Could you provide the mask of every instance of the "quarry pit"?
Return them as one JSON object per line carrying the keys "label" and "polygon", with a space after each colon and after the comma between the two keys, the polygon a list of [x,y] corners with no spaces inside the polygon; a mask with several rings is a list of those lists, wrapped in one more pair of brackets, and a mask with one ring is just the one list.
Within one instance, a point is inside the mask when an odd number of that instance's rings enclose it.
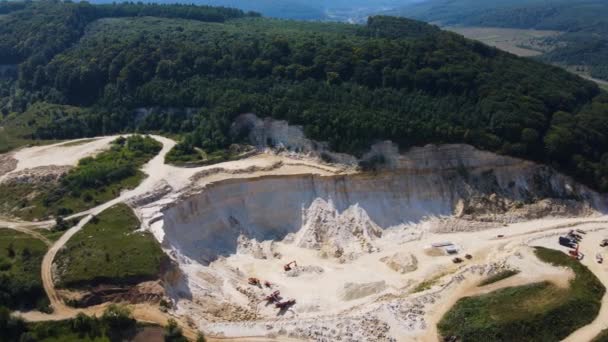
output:
{"label": "quarry pit", "polygon": [[[254,157],[247,173],[219,168],[192,176],[192,183],[181,192],[140,208],[144,222],[179,266],[181,273],[167,288],[175,303],[174,314],[215,336],[233,337],[258,336],[320,340],[385,341],[435,340],[435,325],[451,304],[465,293],[474,293],[473,289],[480,280],[510,267],[522,271],[509,282],[518,284],[548,280],[562,283],[570,277],[565,271],[537,262],[529,248],[538,237],[576,226],[601,234],[606,205],[605,198],[551,169],[534,163],[481,151],[466,145],[443,145],[414,148],[406,153],[386,153],[392,148],[381,147],[386,161],[382,168],[373,172],[358,172],[351,168],[275,154]],[[465,262],[454,263],[455,256]]]}
{"label": "quarry pit", "polygon": [[[211,340],[437,341],[437,323],[458,299],[506,287],[545,281],[567,287],[572,272],[540,262],[531,250],[535,245],[568,251],[557,244],[558,237],[576,228],[587,233],[580,249],[589,256],[582,261],[608,286],[608,266],[595,264],[596,242],[608,237],[607,198],[549,167],[531,162],[482,151],[468,145],[430,145],[401,151],[391,142],[379,142],[360,158],[331,152],[322,144],[306,139],[301,131],[283,123],[244,116],[252,126],[250,140],[258,152],[243,159],[193,168],[183,168],[164,164],[164,156],[176,143],[170,139],[153,136],[165,145],[159,155],[142,169],[148,176],[140,186],[87,212],[94,215],[116,203],[124,202],[131,206],[142,223],[140,229],[152,232],[174,265],[160,280],[169,306],[161,313],[157,303],[144,303],[134,309],[139,319],[164,323],[167,318],[176,318],[187,331],[204,331]],[[73,157],[60,166],[35,158],[39,150],[56,154],[58,160],[65,154],[94,155],[116,137],[106,137],[83,143],[29,148],[4,157],[9,161],[1,179],[6,182],[41,178],[70,169],[78,161]],[[77,314],[77,310],[65,306],[52,284],[52,256],[43,265],[43,277],[57,309],[52,316],[34,312],[23,314],[29,320],[61,319]],[[601,322],[608,318],[608,301],[606,297],[596,322],[574,332],[568,341],[589,340],[603,328]],[[518,274],[485,287],[478,286],[482,281],[505,270],[518,270]],[[361,170],[358,162],[372,159],[383,161],[373,169]],[[84,309],[88,314],[98,313],[102,306]],[[53,253],[62,247],[63,238],[50,249]],[[53,222],[39,222],[42,230]],[[8,223],[4,225],[17,229],[22,226]]]}

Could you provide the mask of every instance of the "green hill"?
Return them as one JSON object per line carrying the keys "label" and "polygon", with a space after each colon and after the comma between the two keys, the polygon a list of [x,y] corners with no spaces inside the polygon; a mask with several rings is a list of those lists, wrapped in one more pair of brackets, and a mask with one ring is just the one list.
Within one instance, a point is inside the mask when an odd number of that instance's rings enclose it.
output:
{"label": "green hill", "polygon": [[608,80],[608,2],[601,0],[502,0],[498,1],[470,0],[455,1],[449,0],[429,0],[421,3],[412,4],[399,9],[391,13],[430,22],[439,22],[443,25],[450,26],[457,25],[468,26],[516,28],[561,31],[565,33],[557,37],[548,38],[542,43],[554,46],[553,50],[543,55],[540,59],[547,62],[586,67],[592,77]]}
{"label": "green hill", "polygon": [[[19,63],[18,78],[3,83],[2,113],[12,113],[7,122],[17,122],[18,114],[40,100],[56,105],[53,122],[38,126],[34,113],[28,111],[28,138],[44,139],[76,137],[135,130],[185,134],[184,147],[199,147],[209,152],[223,149],[234,142],[228,133],[232,120],[241,113],[252,112],[302,125],[311,138],[328,141],[338,151],[361,154],[376,140],[391,139],[403,148],[430,143],[466,142],[480,148],[539,161],[555,166],[600,190],[608,191],[608,97],[594,84],[557,68],[511,55],[420,22],[392,17],[372,17],[365,26],[266,19],[236,10],[174,5],[95,5],[67,3],[34,2],[9,12],[0,31],[0,45],[12,52],[0,56],[0,64]],[[44,39],[55,32],[65,32],[64,44]],[[144,116],[137,108],[156,108]],[[46,17],[43,24],[38,16],[30,16],[34,12]],[[71,110],[62,113],[61,105]],[[18,29],[19,38],[12,37]]]}

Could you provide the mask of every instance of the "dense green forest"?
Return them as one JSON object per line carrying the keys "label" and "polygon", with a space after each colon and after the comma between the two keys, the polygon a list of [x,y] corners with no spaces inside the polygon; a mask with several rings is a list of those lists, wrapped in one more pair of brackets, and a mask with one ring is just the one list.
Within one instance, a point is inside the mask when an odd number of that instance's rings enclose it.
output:
{"label": "dense green forest", "polygon": [[431,0],[420,3],[409,5],[393,13],[430,22],[440,22],[444,25],[454,25],[517,28],[561,31],[565,33],[556,37],[545,38],[544,44],[554,46],[553,50],[539,58],[544,61],[561,64],[586,66],[589,70],[592,77],[608,80],[608,2],[601,0],[507,0],[494,1],[474,0],[452,1],[448,0]]}
{"label": "dense green forest", "polygon": [[[225,15],[221,20],[193,19],[183,11],[184,6],[135,5],[94,5],[47,2],[36,2],[8,13],[0,30],[0,43],[16,52],[0,58],[0,64],[19,63],[18,78],[0,84],[5,125],[19,121],[20,113],[27,113],[27,137],[44,139],[88,136],[128,131],[149,131],[186,134],[181,150],[187,151],[197,147],[209,152],[224,149],[237,140],[228,134],[231,121],[241,113],[252,112],[302,125],[310,138],[327,141],[338,151],[362,154],[374,141],[390,138],[403,148],[430,143],[465,142],[481,148],[549,163],[601,190],[608,190],[608,96],[601,93],[597,86],[555,67],[516,57],[421,22],[391,17],[371,17],[367,25],[302,22],[267,19],[237,11],[202,7],[198,11],[219,11]],[[56,30],[39,26],[39,19],[23,15],[35,10],[46,13],[67,33],[64,45],[42,39]],[[125,18],[129,6],[134,6],[141,15]],[[68,20],[73,13],[94,13],[77,16],[83,20]],[[21,45],[11,34],[18,26]],[[40,51],[50,51],[42,58],[36,57]],[[48,119],[37,121],[37,113]]]}

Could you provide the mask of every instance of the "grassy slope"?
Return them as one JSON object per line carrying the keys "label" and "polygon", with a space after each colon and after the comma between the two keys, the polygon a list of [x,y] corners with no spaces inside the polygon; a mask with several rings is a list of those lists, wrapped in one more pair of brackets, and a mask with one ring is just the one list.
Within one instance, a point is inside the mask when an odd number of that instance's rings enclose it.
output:
{"label": "grassy slope", "polygon": [[[132,175],[103,186],[85,187],[77,189],[79,191],[63,190],[61,185],[53,183],[29,184],[0,184],[0,211],[27,220],[43,219],[52,216],[57,216],[59,211],[65,211],[60,216],[83,211],[117,197],[123,190],[135,188],[147,175],[138,170]],[[123,158],[132,162],[138,167],[144,164],[154,156],[152,153],[145,153],[129,155],[119,150],[111,150],[99,154],[95,159],[99,165],[90,166],[86,169],[95,169],[107,164],[108,160]],[[71,175],[86,168],[81,165],[71,171]],[[156,147],[160,150],[161,144],[155,141]]]}
{"label": "grassy slope", "polygon": [[[0,184],[0,210],[8,212],[20,218],[28,221],[47,218],[55,214],[59,208],[65,208],[74,213],[80,212],[110,200],[118,196],[122,190],[135,188],[145,177],[144,172],[138,172],[135,176],[122,180],[122,181],[100,189],[95,189],[87,190],[77,197],[66,194],[56,201],[53,201],[47,205],[44,204],[44,195],[55,190],[57,186],[46,184],[26,184],[12,185]],[[88,193],[93,199],[87,202],[82,198]],[[14,208],[21,208],[14,212]],[[29,196],[34,193],[38,196]]]}
{"label": "grassy slope", "polygon": [[64,249],[58,254],[56,263],[59,267],[60,285],[64,287],[75,287],[93,285],[100,283],[121,284],[129,284],[145,280],[155,279],[158,275],[164,255],[158,243],[151,234],[142,232],[134,232],[139,226],[139,221],[130,208],[122,203],[105,211],[97,217],[98,221],[89,223],[67,243]]}
{"label": "grassy slope", "polygon": [[517,270],[505,270],[498,273],[483,280],[478,286],[483,286],[491,284],[505,279],[515,275],[519,273],[519,271]]}
{"label": "grassy slope", "polygon": [[30,145],[43,145],[57,142],[60,140],[39,140],[32,137],[38,127],[45,126],[52,122],[55,114],[60,113],[68,113],[73,115],[81,111],[78,108],[67,106],[42,103],[38,103],[33,105],[26,111],[22,113],[10,115],[0,122],[0,153],[4,153],[17,148]]}
{"label": "grassy slope", "polygon": [[601,305],[601,301],[605,288],[592,272],[580,263],[561,252],[543,248],[536,248],[536,255],[543,261],[559,266],[571,268],[576,273],[568,289],[559,288],[547,282],[536,283],[523,286],[502,289],[485,295],[463,298],[446,314],[438,325],[440,333],[444,336],[457,336],[465,341],[559,341],[578,328],[589,323],[596,317]]}
{"label": "grassy slope", "polygon": [[591,342],[608,342],[608,329],[604,329],[599,335],[594,338]]}
{"label": "grassy slope", "polygon": [[[47,248],[44,243],[25,234],[6,229],[0,229],[0,304],[13,309],[37,307],[42,308],[47,305],[48,300],[42,287],[42,282],[40,276],[40,267],[43,257],[46,252]],[[12,253],[10,251],[12,245]]]}

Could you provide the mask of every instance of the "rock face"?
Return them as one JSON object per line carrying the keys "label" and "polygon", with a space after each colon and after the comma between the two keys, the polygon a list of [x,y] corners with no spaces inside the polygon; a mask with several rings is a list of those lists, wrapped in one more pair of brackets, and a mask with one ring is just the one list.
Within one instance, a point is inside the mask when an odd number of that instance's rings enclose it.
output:
{"label": "rock face", "polygon": [[236,118],[231,128],[231,134],[233,138],[240,139],[245,138],[254,146],[259,149],[272,148],[276,150],[285,150],[318,157],[327,162],[355,165],[358,161],[355,157],[345,154],[332,152],[326,142],[318,142],[307,138],[301,126],[295,125],[291,125],[286,121],[273,119],[268,117],[263,119],[251,113],[243,114]]}
{"label": "rock face", "polygon": [[[382,236],[382,229],[371,220],[365,211],[356,204],[349,207],[341,213],[340,213],[331,200],[328,202],[320,198],[316,198],[312,203],[309,208],[303,211],[303,224],[294,241],[300,247],[318,249],[323,249],[332,256],[339,258],[348,253],[371,252],[375,250],[373,240]],[[353,244],[353,242],[359,242],[359,244]]]}
{"label": "rock face", "polygon": [[385,263],[388,267],[397,272],[403,274],[415,271],[417,268],[418,262],[416,257],[410,253],[404,252],[399,252],[389,256],[387,256],[379,260]]}
{"label": "rock face", "polygon": [[[547,199],[583,204],[590,210],[606,210],[606,199],[598,194],[547,167],[524,161],[477,150],[467,145],[447,145],[415,148],[402,156],[389,148],[380,149],[388,162],[380,172],[336,176],[292,175],[230,180],[211,184],[200,192],[171,205],[163,210],[164,238],[163,244],[185,258],[207,264],[219,257],[235,253],[240,235],[259,241],[280,240],[289,235],[300,247],[319,248],[328,243],[333,245],[336,252],[348,242],[360,239],[364,250],[373,247],[373,240],[386,229],[435,217],[459,215],[466,220],[467,210],[488,214],[471,198],[490,198],[490,205],[500,207],[507,203],[520,203],[525,206]],[[555,213],[540,204],[539,213],[549,215]]]}

